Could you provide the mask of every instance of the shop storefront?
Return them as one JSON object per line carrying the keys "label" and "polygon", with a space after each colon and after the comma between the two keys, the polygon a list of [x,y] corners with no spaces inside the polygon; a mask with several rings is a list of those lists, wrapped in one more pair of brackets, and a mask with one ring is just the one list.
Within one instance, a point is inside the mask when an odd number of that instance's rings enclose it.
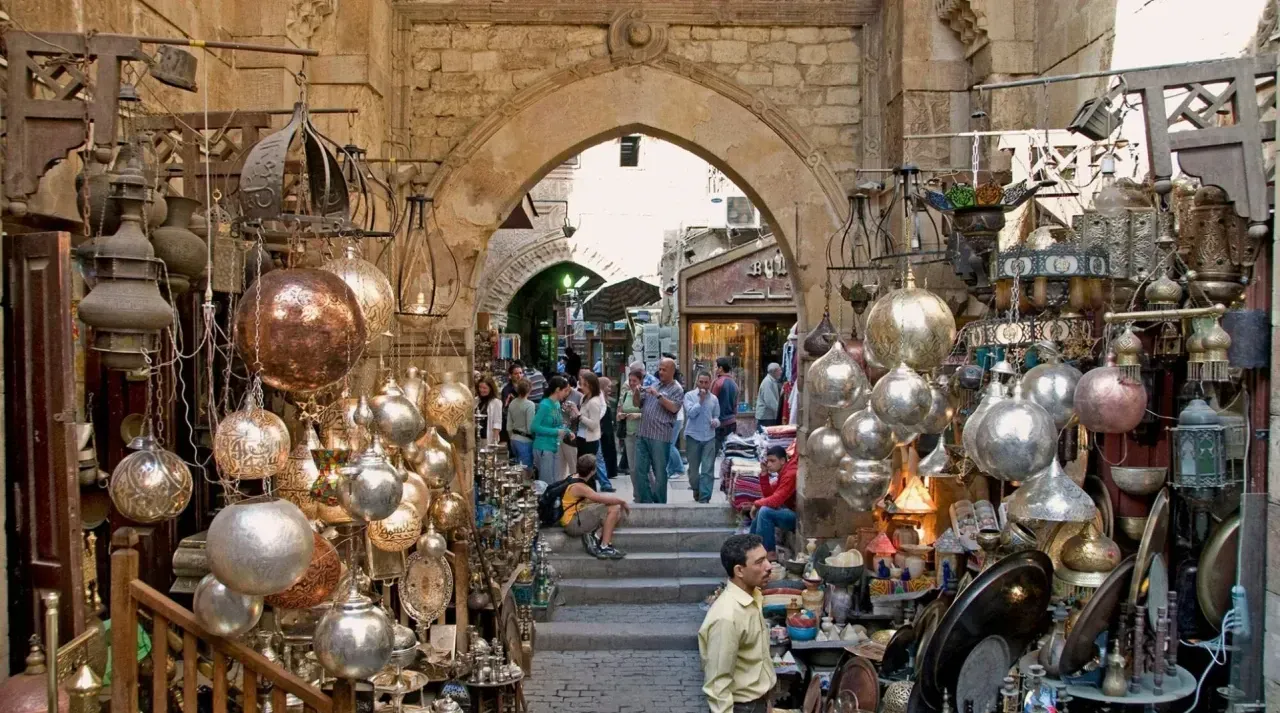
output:
{"label": "shop storefront", "polygon": [[739,384],[740,403],[753,405],[758,387],[770,362],[785,364],[787,339],[796,318],[797,309],[788,263],[772,238],[744,245],[687,268],[679,273],[680,354],[682,371],[690,381],[699,370],[714,371],[717,357],[728,356],[733,359],[735,378]]}

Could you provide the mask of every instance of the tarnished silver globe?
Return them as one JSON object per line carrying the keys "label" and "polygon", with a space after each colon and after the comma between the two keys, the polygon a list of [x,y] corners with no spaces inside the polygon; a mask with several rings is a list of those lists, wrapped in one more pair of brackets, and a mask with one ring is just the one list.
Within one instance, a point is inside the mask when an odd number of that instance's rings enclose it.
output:
{"label": "tarnished silver globe", "polygon": [[394,667],[402,669],[412,665],[416,659],[418,640],[417,636],[411,628],[397,623],[393,627],[392,655],[389,663]]}
{"label": "tarnished silver globe", "polygon": [[861,408],[865,405],[869,388],[866,376],[861,368],[847,352],[842,342],[837,340],[826,353],[812,364],[807,371],[805,385],[814,401],[826,407],[836,409]]}
{"label": "tarnished silver globe", "polygon": [[452,482],[455,474],[453,455],[453,448],[439,433],[436,428],[430,426],[416,444],[421,450],[419,462],[410,464],[414,470],[423,477],[429,489],[437,491]]}
{"label": "tarnished silver globe", "polygon": [[932,402],[932,395],[928,383],[914,371],[905,364],[899,364],[878,381],[871,394],[871,407],[884,422],[892,426],[918,427],[929,413]]}
{"label": "tarnished silver globe", "polygon": [[981,470],[986,471],[986,466],[982,459],[983,454],[979,451],[977,439],[982,421],[988,411],[996,404],[1008,398],[1002,384],[996,380],[992,380],[985,391],[980,402],[964,423],[961,442],[969,459]]}
{"label": "tarnished silver globe", "polygon": [[869,406],[850,415],[841,427],[841,436],[848,455],[855,459],[879,461],[889,456],[896,444],[892,429],[880,419]]}
{"label": "tarnished silver globe", "polygon": [[902,363],[913,369],[927,371],[938,367],[949,354],[956,335],[955,318],[945,301],[937,295],[926,290],[910,286],[889,293],[877,300],[867,314],[865,345],[868,361],[885,366]]}
{"label": "tarnished silver globe", "polygon": [[246,501],[230,505],[219,512],[210,525],[205,539],[210,568],[214,576],[233,591],[243,594],[263,596],[284,591],[294,585],[304,574],[310,564],[314,547],[314,538],[310,525],[302,511],[291,502],[281,499]]}
{"label": "tarnished silver globe", "polygon": [[423,434],[426,428],[426,421],[419,409],[401,390],[394,378],[390,376],[380,392],[369,401],[369,406],[373,413],[374,429],[388,441],[398,446],[410,445]]}
{"label": "tarnished silver globe", "polygon": [[242,594],[229,589],[212,574],[206,574],[197,585],[193,598],[193,611],[204,628],[214,635],[225,637],[235,637],[248,632],[256,626],[263,612],[264,600],[262,596]]}
{"label": "tarnished silver globe", "polygon": [[317,625],[313,640],[314,650],[321,665],[329,674],[338,678],[360,680],[369,678],[383,669],[389,662],[393,651],[394,637],[393,623],[382,609],[374,605],[370,599],[352,588],[347,597],[337,603],[325,613]]}
{"label": "tarnished silver globe", "polygon": [[950,424],[955,412],[954,402],[951,397],[949,380],[945,376],[939,378],[938,382],[930,386],[931,402],[927,413],[918,426],[922,433],[933,435],[940,434]]}
{"label": "tarnished silver globe", "polygon": [[434,524],[428,521],[428,530],[420,536],[417,546],[417,551],[427,557],[439,558],[444,556],[447,550],[448,545],[446,539],[434,529]]}
{"label": "tarnished silver globe", "polygon": [[1083,375],[1079,370],[1068,364],[1057,362],[1046,362],[1033,367],[1022,377],[1021,384],[1026,397],[1046,410],[1053,419],[1057,429],[1061,430],[1076,418],[1075,401],[1076,386]]}
{"label": "tarnished silver globe", "polygon": [[1058,431],[1047,411],[1024,397],[1020,385],[1016,385],[1012,397],[992,406],[982,418],[976,437],[976,447],[987,474],[1002,480],[1023,480],[1047,468],[1054,459],[1056,451]]}
{"label": "tarnished silver globe", "polygon": [[844,458],[837,471],[837,491],[841,496],[853,509],[863,512],[873,511],[876,506],[888,493],[892,478],[889,466],[884,461]]}
{"label": "tarnished silver globe", "polygon": [[381,520],[390,516],[400,504],[403,496],[404,484],[398,471],[384,455],[371,448],[363,453],[349,470],[354,471],[357,467],[360,472],[348,474],[339,490],[339,500],[345,510],[355,518],[368,521]]}
{"label": "tarnished silver globe", "polygon": [[833,467],[838,465],[846,453],[840,432],[828,426],[824,425],[812,431],[807,440],[807,453],[811,463],[824,467]]}

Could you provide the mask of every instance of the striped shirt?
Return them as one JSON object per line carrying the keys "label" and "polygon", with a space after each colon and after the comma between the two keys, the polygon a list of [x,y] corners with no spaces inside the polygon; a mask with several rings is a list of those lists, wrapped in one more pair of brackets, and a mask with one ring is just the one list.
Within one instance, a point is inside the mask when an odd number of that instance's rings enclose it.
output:
{"label": "striped shirt", "polygon": [[[637,431],[638,437],[671,440],[678,413],[669,412],[660,399],[643,390],[640,392],[642,415]],[[677,404],[683,404],[684,390],[678,381],[674,380],[665,385],[660,382],[654,384],[660,395]]]}

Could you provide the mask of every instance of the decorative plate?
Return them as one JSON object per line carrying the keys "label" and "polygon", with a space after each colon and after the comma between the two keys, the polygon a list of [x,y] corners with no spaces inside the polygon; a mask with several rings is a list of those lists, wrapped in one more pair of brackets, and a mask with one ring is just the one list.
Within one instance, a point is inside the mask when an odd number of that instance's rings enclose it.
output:
{"label": "decorative plate", "polygon": [[408,567],[402,582],[401,601],[405,609],[414,619],[426,624],[434,623],[446,609],[454,594],[453,573],[447,561],[442,557],[426,557],[416,552],[408,557]]}

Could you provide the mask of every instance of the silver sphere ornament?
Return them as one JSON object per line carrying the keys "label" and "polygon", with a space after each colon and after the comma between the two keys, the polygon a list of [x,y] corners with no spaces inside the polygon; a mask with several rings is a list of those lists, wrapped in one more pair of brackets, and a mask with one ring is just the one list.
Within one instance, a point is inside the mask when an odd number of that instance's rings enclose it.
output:
{"label": "silver sphere ornament", "polygon": [[390,326],[396,307],[395,291],[388,278],[376,265],[360,258],[354,246],[347,246],[343,257],[331,259],[321,264],[319,269],[336,275],[351,288],[365,321],[366,333],[370,340],[387,331]]}
{"label": "silver sphere ornament", "polygon": [[193,477],[184,461],[175,454],[161,447],[153,436],[148,432],[129,443],[129,447],[135,451],[122,459],[113,471],[109,480],[108,491],[114,506],[125,517],[138,523],[152,523],[170,519],[180,514],[188,505],[193,489]]}
{"label": "silver sphere ornament", "polygon": [[902,363],[915,370],[928,371],[940,366],[951,350],[956,334],[955,318],[950,309],[942,298],[927,290],[916,288],[908,282],[908,287],[891,292],[878,300],[868,312],[864,339],[868,362],[885,366]]}
{"label": "silver sphere ornament", "polygon": [[384,611],[352,586],[345,599],[336,603],[322,617],[316,627],[313,640],[314,651],[322,667],[331,675],[338,678],[356,680],[368,679],[383,669],[390,660],[393,651],[394,635],[393,623]]}
{"label": "silver sphere ornament", "polygon": [[352,473],[346,477],[339,491],[339,499],[344,509],[355,518],[368,521],[382,520],[390,516],[400,504],[403,496],[404,484],[398,471],[383,454],[371,447],[362,454],[351,469]]}
{"label": "silver sphere ornament", "polygon": [[310,564],[314,547],[313,532],[305,516],[297,506],[283,498],[259,501],[246,501],[233,504],[220,511],[209,526],[206,541],[210,569],[216,578],[234,591],[249,595],[267,595],[281,592],[293,586],[304,574]]}
{"label": "silver sphere ornament", "polygon": [[422,476],[430,490],[438,490],[448,485],[453,479],[455,474],[453,454],[453,447],[440,434],[436,428],[430,427],[427,431],[415,444],[422,450],[419,463],[411,463],[415,472]]}
{"label": "silver sphere ornament", "polygon": [[976,446],[987,474],[1002,480],[1020,481],[1044,470],[1055,459],[1058,431],[1047,411],[1024,397],[1020,385],[1016,385],[1012,397],[992,406],[982,419],[976,437]]}
{"label": "silver sphere ornament", "polygon": [[940,434],[950,424],[955,412],[954,402],[951,397],[949,381],[945,377],[941,377],[937,383],[930,386],[931,402],[929,409],[919,425],[919,430],[923,433],[933,435]]}
{"label": "silver sphere ornament", "polygon": [[427,557],[439,558],[444,556],[448,546],[446,539],[434,529],[434,525],[428,522],[428,530],[418,539],[417,551]]}
{"label": "silver sphere ornament", "polygon": [[932,395],[928,383],[914,371],[905,364],[899,364],[877,382],[871,393],[871,407],[884,422],[892,426],[918,427],[929,413],[932,403]]}
{"label": "silver sphere ornament", "polygon": [[264,600],[262,596],[242,594],[229,589],[212,574],[206,574],[197,585],[193,598],[193,611],[202,626],[212,634],[223,637],[235,637],[248,632],[257,625],[263,612]]}
{"label": "silver sphere ornament", "polygon": [[1008,398],[1002,384],[993,379],[989,384],[980,402],[964,423],[961,442],[969,459],[982,471],[986,471],[986,466],[982,458],[983,454],[980,452],[977,440],[983,418],[992,407]]}
{"label": "silver sphere ornament", "polygon": [[807,453],[811,462],[819,466],[828,467],[836,467],[847,454],[839,430],[824,425],[811,432],[807,440]]}
{"label": "silver sphere ornament", "polygon": [[889,456],[897,444],[892,429],[878,417],[870,407],[866,407],[848,416],[841,428],[841,436],[848,455],[855,459],[879,461]]}
{"label": "silver sphere ornament", "polygon": [[1022,377],[1021,384],[1026,397],[1046,410],[1053,419],[1057,429],[1061,430],[1072,422],[1076,417],[1075,400],[1076,387],[1082,376],[1081,372],[1071,365],[1054,361],[1039,364],[1031,369]]}
{"label": "silver sphere ornament", "polygon": [[389,377],[379,394],[368,401],[373,414],[374,428],[388,441],[398,446],[410,445],[424,433],[426,426],[426,421],[419,409],[410,399],[406,397],[393,377]]}
{"label": "silver sphere ornament", "polygon": [[835,409],[859,409],[865,406],[869,388],[866,375],[858,364],[847,352],[842,342],[837,340],[824,355],[815,361],[806,372],[806,387],[814,400],[821,405]]}
{"label": "silver sphere ornament", "polygon": [[861,512],[870,512],[888,494],[892,478],[889,466],[884,461],[847,458],[841,462],[837,472],[837,491],[846,502],[854,509]]}

